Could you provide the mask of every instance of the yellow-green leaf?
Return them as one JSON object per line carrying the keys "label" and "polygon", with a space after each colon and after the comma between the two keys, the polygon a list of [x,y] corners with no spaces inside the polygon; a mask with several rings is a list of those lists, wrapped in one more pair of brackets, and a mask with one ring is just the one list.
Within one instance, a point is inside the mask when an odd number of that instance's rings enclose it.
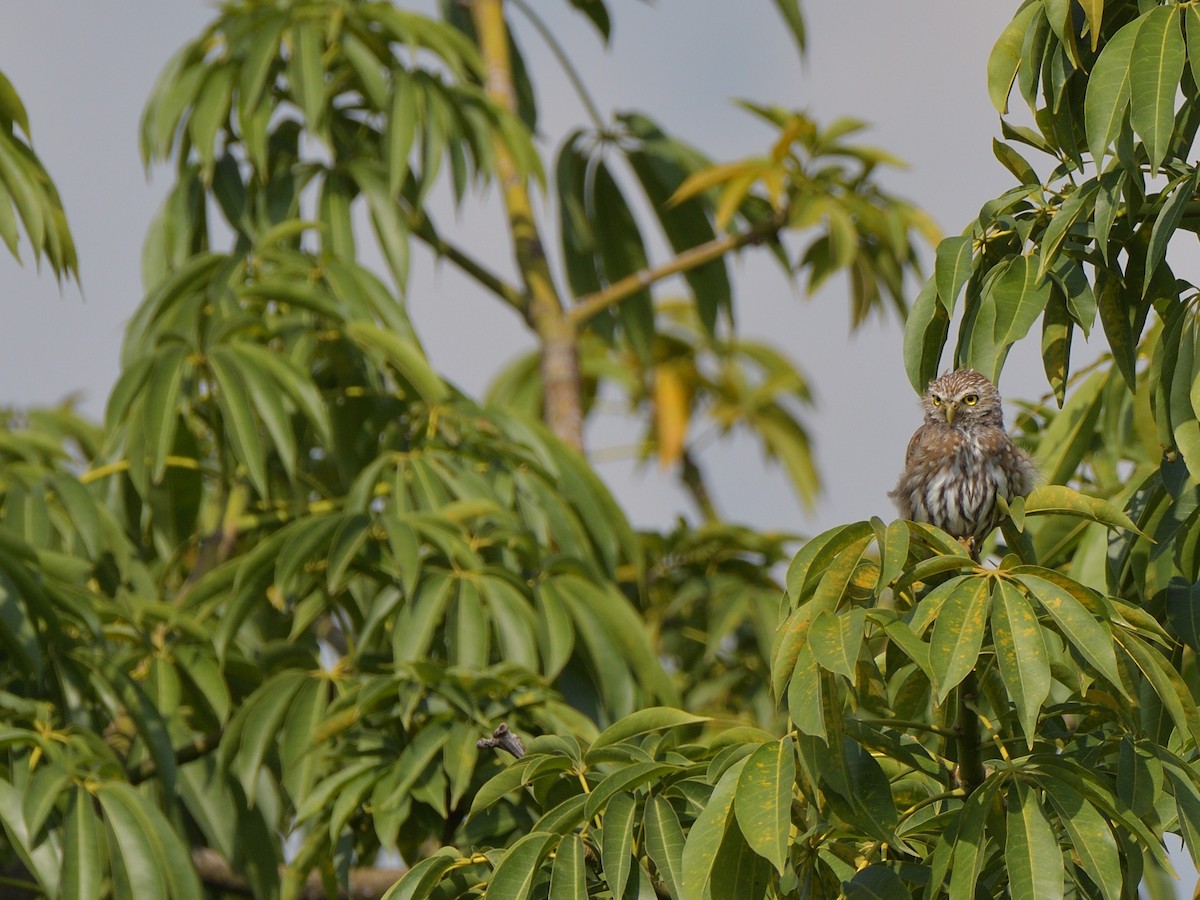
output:
{"label": "yellow-green leaf", "polygon": [[795,754],[792,738],[786,737],[780,741],[762,745],[749,756],[740,776],[734,802],[734,808],[740,830],[751,849],[773,864],[781,876],[786,872],[791,819],[791,807],[795,774]]}

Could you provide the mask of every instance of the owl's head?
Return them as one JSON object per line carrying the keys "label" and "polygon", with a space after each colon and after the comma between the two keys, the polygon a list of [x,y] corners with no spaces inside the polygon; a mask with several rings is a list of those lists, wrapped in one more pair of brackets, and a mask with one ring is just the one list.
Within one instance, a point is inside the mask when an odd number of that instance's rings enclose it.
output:
{"label": "owl's head", "polygon": [[943,375],[931,382],[922,400],[928,422],[942,422],[963,427],[974,425],[1003,425],[1000,393],[987,377],[972,369],[960,369]]}

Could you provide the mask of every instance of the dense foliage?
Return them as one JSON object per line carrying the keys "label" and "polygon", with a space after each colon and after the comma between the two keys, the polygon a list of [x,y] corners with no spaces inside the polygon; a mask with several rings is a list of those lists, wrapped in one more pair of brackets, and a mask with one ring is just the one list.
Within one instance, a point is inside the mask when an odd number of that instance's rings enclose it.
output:
{"label": "dense foliage", "polygon": [[[1200,121],[1200,13],[1192,4],[1026,0],[988,61],[989,93],[1002,114],[1015,90],[1031,109],[1030,127],[1004,117],[994,153],[1020,183],[936,249],[932,274],[907,311],[906,289],[932,225],[874,179],[887,154],[852,142],[858,125],[745,102],[778,136],[760,157],[716,164],[636,109],[602,121],[571,69],[588,122],[549,149],[538,135],[535,84],[505,17],[542,23],[522,0],[444,2],[440,18],[363,0],[233,0],[168,64],[147,105],[141,135],[144,158],[174,164],[174,186],[145,244],[145,297],[129,327],[103,424],[85,423],[68,408],[8,414],[0,431],[0,637],[8,664],[0,675],[0,876],[7,887],[51,897],[380,896],[403,898],[1048,897],[1129,898],[1161,888],[1168,832],[1199,852],[1200,443],[1196,288],[1171,272],[1166,250],[1179,231],[1193,230],[1198,169],[1187,162]],[[807,501],[818,491],[803,414],[809,382],[779,350],[736,335],[730,255],[765,251],[812,290],[843,271],[855,322],[888,306],[908,315],[905,363],[918,390],[948,360],[995,375],[1039,319],[1050,394],[1018,423],[1047,483],[1013,506],[982,564],[930,526],[874,520],[836,528],[793,549],[785,535],[756,533],[721,520],[692,440],[698,418],[754,435]],[[430,366],[405,309],[411,241],[425,243],[528,325],[539,351],[503,370],[485,402],[465,396]],[[582,425],[603,390],[620,392],[645,421],[644,446],[688,486],[700,517],[664,534],[635,532],[581,452]],[[27,112],[0,77],[0,235],[15,254],[21,230],[60,278],[76,274],[60,199],[30,149]],[[465,207],[489,184],[502,195],[518,280],[491,271],[430,212],[438,191]],[[1071,338],[1096,330],[1112,353],[1073,373]],[[558,246],[547,246],[532,197],[545,193],[558,214]],[[610,10],[599,0],[569,0],[607,42]],[[806,36],[795,0],[775,1],[801,52]],[[510,754],[479,743],[502,724],[525,741]],[[686,298],[656,297],[658,282],[682,274]],[[651,228],[674,255],[652,259]],[[373,241],[384,277],[363,262]]]}

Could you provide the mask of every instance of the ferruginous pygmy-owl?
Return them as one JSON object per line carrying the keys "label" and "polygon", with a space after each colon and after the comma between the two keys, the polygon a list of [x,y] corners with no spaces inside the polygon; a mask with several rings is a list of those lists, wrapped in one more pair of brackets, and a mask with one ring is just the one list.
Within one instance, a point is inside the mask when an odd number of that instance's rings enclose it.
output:
{"label": "ferruginous pygmy-owl", "polygon": [[1000,393],[987,377],[973,370],[962,368],[933,380],[922,400],[926,419],[910,439],[905,458],[905,468],[894,491],[888,494],[897,504],[901,518],[937,526],[977,551],[979,545],[999,522],[996,498],[998,494],[1008,501],[1031,492],[1038,474],[1030,457],[1015,445],[1004,429]]}

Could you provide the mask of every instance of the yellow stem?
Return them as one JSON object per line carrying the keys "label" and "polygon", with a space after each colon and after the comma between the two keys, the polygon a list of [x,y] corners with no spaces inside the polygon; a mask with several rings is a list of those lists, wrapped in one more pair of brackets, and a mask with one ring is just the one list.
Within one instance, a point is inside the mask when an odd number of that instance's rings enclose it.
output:
{"label": "yellow stem", "polygon": [[[113,475],[128,471],[130,467],[129,461],[123,459],[83,472],[79,477],[79,481],[85,485]],[[168,456],[164,459],[168,467],[197,470],[201,468],[199,461],[190,457]]]}
{"label": "yellow stem", "polygon": [[[561,439],[577,449],[582,449],[582,412],[576,331],[567,317],[553,280],[543,243],[536,221],[526,180],[503,141],[497,136],[493,142],[498,176],[512,237],[514,254],[526,292],[524,314],[538,336],[541,347],[541,371],[545,400],[545,418],[552,431]],[[469,0],[485,71],[485,92],[496,104],[511,111],[516,109],[507,26],[504,17],[503,0]]]}

